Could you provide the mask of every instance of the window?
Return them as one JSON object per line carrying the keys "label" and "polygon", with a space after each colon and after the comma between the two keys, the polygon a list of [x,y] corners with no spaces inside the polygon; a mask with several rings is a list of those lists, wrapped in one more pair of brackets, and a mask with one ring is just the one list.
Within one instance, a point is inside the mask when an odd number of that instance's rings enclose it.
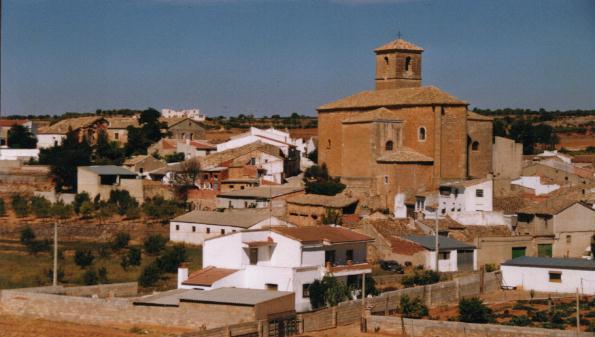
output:
{"label": "window", "polygon": [[426,137],[426,131],[425,127],[420,127],[418,131],[418,137],[419,141],[425,141]]}
{"label": "window", "polygon": [[525,256],[526,254],[526,247],[513,247],[512,250],[512,257],[513,259],[519,257]]}
{"label": "window", "polygon": [[308,283],[302,285],[302,298],[308,298],[310,297],[309,290],[310,284]]}
{"label": "window", "polygon": [[335,251],[333,250],[328,250],[330,251],[325,251],[325,263],[328,262],[330,262],[333,266],[335,262]]}
{"label": "window", "polygon": [[208,226],[206,229],[206,233],[209,234],[210,233],[210,229]]}
{"label": "window", "polygon": [[194,226],[192,226],[192,232],[196,232],[196,227]]}
{"label": "window", "polygon": [[144,172],[144,168],[140,168],[139,171],[142,175]]}
{"label": "window", "polygon": [[405,71],[410,71],[411,65],[411,61],[412,61],[411,57],[406,57],[405,62]]}
{"label": "window", "polygon": [[190,140],[193,140],[193,133],[190,133]]}
{"label": "window", "polygon": [[277,291],[278,287],[278,285],[277,284],[273,284],[267,283],[265,284],[266,290],[273,291]]}
{"label": "window", "polygon": [[179,225],[176,225],[175,228],[176,231],[179,231]]}
{"label": "window", "polygon": [[258,261],[258,248],[250,248],[249,251],[249,260],[251,265],[256,265]]}
{"label": "window", "polygon": [[346,260],[349,261],[349,260],[353,261],[354,257],[354,251],[351,249],[346,251]]}
{"label": "window", "polygon": [[389,177],[388,176],[384,176],[384,184],[388,184],[389,182]]}
{"label": "window", "polygon": [[386,56],[384,57],[385,65],[388,65],[389,63],[389,58]]}
{"label": "window", "polygon": [[327,149],[331,149],[331,141],[329,138],[327,141]]}
{"label": "window", "polygon": [[439,259],[442,260],[449,260],[450,258],[450,252],[440,252],[439,255]]}
{"label": "window", "polygon": [[484,196],[484,192],[483,189],[477,189],[476,192],[476,197],[481,198]]}
{"label": "window", "polygon": [[471,147],[472,151],[478,151],[479,149],[479,143],[477,141],[473,141]]}
{"label": "window", "polygon": [[222,234],[220,235],[224,235],[225,233],[225,229],[221,229],[220,233]]}
{"label": "window", "polygon": [[119,139],[119,135],[116,131],[114,134],[114,137],[116,140]]}
{"label": "window", "polygon": [[241,191],[242,190],[245,189],[245,186],[240,186]]}
{"label": "window", "polygon": [[552,244],[538,244],[538,257],[552,257]]}
{"label": "window", "polygon": [[566,235],[566,243],[569,244],[571,243],[572,237],[571,235]]}
{"label": "window", "polygon": [[549,272],[549,282],[556,283],[561,283],[561,277],[562,273],[560,272]]}
{"label": "window", "polygon": [[256,165],[256,159],[255,157],[251,157],[250,160],[250,165]]}
{"label": "window", "polygon": [[185,139],[185,133],[182,133],[181,136],[182,139]]}
{"label": "window", "polygon": [[385,150],[388,151],[393,151],[393,141],[390,140],[386,142],[385,146]]}
{"label": "window", "polygon": [[234,185],[229,185],[229,188],[232,189],[234,188]]}

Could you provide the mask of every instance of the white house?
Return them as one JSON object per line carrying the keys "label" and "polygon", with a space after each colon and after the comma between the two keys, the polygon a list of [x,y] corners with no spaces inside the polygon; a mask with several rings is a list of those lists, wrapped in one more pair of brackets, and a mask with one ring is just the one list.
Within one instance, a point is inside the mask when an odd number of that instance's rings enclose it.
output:
{"label": "white house", "polygon": [[163,117],[168,118],[172,118],[176,117],[181,118],[188,118],[192,119],[196,121],[206,121],[206,116],[200,113],[200,110],[196,108],[190,109],[177,110],[165,108],[160,111],[162,116]]}
{"label": "white house", "polygon": [[275,208],[280,207],[284,207],[286,203],[285,199],[289,197],[303,194],[304,188],[300,186],[274,185],[269,185],[267,186],[261,186],[239,190],[230,191],[218,194],[217,197],[217,208],[267,208],[271,207]]}
{"label": "white house", "polygon": [[20,149],[0,148],[0,160],[21,160],[38,159],[40,150],[36,148],[37,149]]}
{"label": "white house", "polygon": [[[239,147],[259,141],[279,147],[285,156],[289,156],[289,151],[291,147],[295,147],[298,145],[296,140],[292,139],[289,133],[272,128],[264,130],[253,127],[250,127],[249,131],[235,136],[228,141],[223,143],[217,144],[217,151],[222,151]],[[302,141],[299,145],[303,145]]]}
{"label": "white house", "polygon": [[560,188],[560,185],[556,184],[543,184],[541,181],[541,177],[537,176],[522,176],[519,178],[511,181],[511,185],[519,186],[520,187],[531,190],[535,196],[548,194]]}
{"label": "white house", "polygon": [[365,235],[340,227],[318,226],[296,228],[284,227],[274,227],[270,229],[242,231],[215,238],[205,240],[203,248],[203,264],[205,268],[187,276],[187,270],[183,269],[179,271],[178,288],[211,289],[225,287],[231,287],[285,291],[295,292],[295,311],[306,311],[311,309],[308,290],[311,283],[329,273],[343,282],[357,286],[361,280],[361,276],[371,272],[371,266],[367,261],[367,243],[374,240]]}
{"label": "white house", "polygon": [[[436,249],[435,248],[435,236],[423,236],[413,235],[399,238],[394,238],[391,243],[393,255],[399,262],[404,263],[409,262],[415,265],[423,265],[425,269],[435,270]],[[439,245],[439,255],[438,267],[440,272],[445,272],[468,271],[477,270],[477,250],[475,246],[444,236],[438,235]]]}
{"label": "white house", "polygon": [[524,256],[509,260],[501,265],[502,281],[505,286],[521,287],[525,290],[531,290],[545,292],[568,293],[576,293],[577,288],[580,294],[589,295],[595,295],[595,260],[563,258],[535,257]]}
{"label": "white house", "polygon": [[225,212],[207,211],[193,211],[182,215],[175,218],[170,221],[170,240],[174,242],[180,242],[198,245],[202,245],[205,239],[245,230],[252,229],[259,229],[266,227],[285,225],[289,224],[271,215],[268,209],[239,209],[235,210],[226,210]]}
{"label": "white house", "polygon": [[186,140],[181,142],[176,142],[176,152],[180,153],[184,153],[186,159],[197,157],[204,157],[208,155],[217,150],[216,146],[205,141],[195,140]]}

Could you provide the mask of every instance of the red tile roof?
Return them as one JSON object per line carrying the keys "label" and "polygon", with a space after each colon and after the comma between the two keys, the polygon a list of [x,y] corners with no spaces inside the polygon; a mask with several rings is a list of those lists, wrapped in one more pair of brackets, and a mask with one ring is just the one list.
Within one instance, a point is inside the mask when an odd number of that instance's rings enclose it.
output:
{"label": "red tile roof", "polygon": [[335,273],[343,271],[358,270],[371,269],[371,265],[368,263],[358,263],[360,264],[345,265],[331,266],[329,272],[334,273]]}
{"label": "red tile roof", "polygon": [[372,241],[374,239],[366,235],[341,227],[332,227],[324,225],[319,226],[301,227],[276,227],[272,228],[272,231],[288,237],[292,238],[301,242],[318,242],[327,241],[331,243],[359,242],[364,241]]}
{"label": "red tile roof", "polygon": [[0,126],[3,127],[10,127],[16,124],[17,125],[22,125],[28,122],[28,120],[24,119],[0,119]]}
{"label": "red tile roof", "polygon": [[227,269],[210,266],[192,273],[186,281],[182,282],[183,285],[198,286],[211,286],[215,282],[228,276],[238,271],[239,270],[233,269]]}
{"label": "red tile roof", "polygon": [[396,237],[391,237],[391,244],[393,252],[397,254],[412,255],[418,252],[426,250],[422,246],[418,244],[408,240],[404,240]]}

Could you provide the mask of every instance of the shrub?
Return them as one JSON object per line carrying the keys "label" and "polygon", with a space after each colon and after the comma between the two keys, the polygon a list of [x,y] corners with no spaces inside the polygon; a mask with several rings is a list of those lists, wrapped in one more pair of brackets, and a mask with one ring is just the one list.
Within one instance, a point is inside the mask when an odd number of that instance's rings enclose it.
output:
{"label": "shrub", "polygon": [[54,216],[61,219],[66,219],[72,216],[74,212],[73,209],[72,205],[68,204],[66,204],[62,201],[60,200],[52,205],[51,211],[53,216]]}
{"label": "shrub", "polygon": [[74,260],[75,264],[84,269],[85,268],[92,264],[95,257],[94,257],[93,253],[89,250],[82,250],[78,249],[75,251]]}
{"label": "shrub", "polygon": [[121,232],[117,233],[112,243],[112,249],[117,250],[123,249],[123,248],[127,247],[128,244],[131,238],[129,233],[124,232]]}
{"label": "shrub", "polygon": [[323,163],[321,166],[313,165],[304,172],[304,179],[306,193],[326,195],[332,196],[341,192],[345,189],[346,185],[340,183],[339,179],[331,177],[328,172],[327,166]]}
{"label": "shrub", "polygon": [[401,283],[406,287],[412,287],[418,285],[426,285],[436,283],[440,281],[440,273],[430,270],[422,270],[415,268],[413,274],[409,274],[402,276]]}
{"label": "shrub", "polygon": [[488,272],[493,272],[499,269],[497,268],[496,264],[486,264],[485,267],[485,271]]}
{"label": "shrub", "polygon": [[133,207],[129,207],[126,211],[126,213],[125,215],[127,219],[137,219],[140,217],[141,211],[139,207],[137,206]]}
{"label": "shrub", "polygon": [[33,196],[31,199],[31,208],[35,216],[39,218],[46,218],[50,217],[52,213],[51,210],[51,202],[46,199],[42,197],[38,196]]}
{"label": "shrub", "polygon": [[6,211],[4,199],[2,198],[0,198],[0,217],[2,217],[6,215]]}
{"label": "shrub", "polygon": [[103,244],[97,249],[97,253],[99,257],[103,259],[107,259],[110,258],[111,254],[110,248],[108,245],[104,244]]}
{"label": "shrub", "polygon": [[341,302],[349,299],[350,293],[349,287],[328,273],[322,280],[316,280],[309,286],[310,302],[313,308],[319,308],[325,306],[334,306]]}
{"label": "shrub", "polygon": [[91,217],[94,210],[94,208],[93,204],[89,201],[84,201],[81,205],[78,212],[82,217],[82,218],[87,219]]}
{"label": "shrub", "polygon": [[174,246],[166,251],[162,256],[158,257],[155,261],[156,264],[162,272],[166,272],[173,273],[177,271],[177,269],[181,263],[187,260],[187,256],[186,249],[182,246]]}
{"label": "shrub", "polygon": [[406,318],[420,318],[424,317],[428,315],[428,310],[427,306],[423,304],[421,298],[417,297],[410,299],[408,295],[404,294],[406,295],[401,296],[400,301],[399,307],[398,309],[402,316]]}
{"label": "shrub", "polygon": [[531,325],[532,321],[525,315],[520,315],[522,316],[513,316],[509,323],[509,325],[518,326],[527,326]]}
{"label": "shrub", "polygon": [[491,309],[484,304],[482,300],[478,297],[472,297],[470,298],[464,298],[459,301],[459,321],[463,322],[472,323],[488,323],[493,321],[493,313]]}
{"label": "shrub", "polygon": [[[62,268],[58,268],[57,279],[58,282],[64,282],[64,278],[65,274],[64,270]],[[53,268],[51,268],[47,270],[46,273],[47,278],[50,282],[53,281]]]}
{"label": "shrub", "polygon": [[158,266],[154,263],[151,263],[144,268],[139,276],[138,282],[141,286],[145,287],[149,287],[154,285],[160,279],[162,272]]}
{"label": "shrub", "polygon": [[141,264],[141,252],[140,248],[136,247],[131,247],[128,252],[127,256],[128,262],[129,265],[138,266]]}
{"label": "shrub", "polygon": [[548,320],[548,315],[546,311],[537,311],[531,316],[532,321],[539,322],[547,322]]}
{"label": "shrub", "polygon": [[83,192],[81,193],[77,193],[75,196],[73,203],[72,202],[74,211],[78,214],[82,214],[81,210],[82,206],[86,203],[91,203],[90,197],[88,193],[87,192]]}
{"label": "shrub", "polygon": [[325,301],[324,294],[325,290],[324,286],[321,282],[320,280],[315,280],[315,281],[311,283],[308,289],[309,290],[310,300],[311,305],[313,309],[317,309],[324,306],[326,302]]}
{"label": "shrub", "polygon": [[20,231],[20,240],[21,244],[27,246],[33,241],[34,241],[36,236],[34,232],[30,226],[26,227]]}
{"label": "shrub", "polygon": [[106,268],[104,267],[100,267],[98,270],[98,282],[102,284],[105,284],[109,282],[108,279],[107,275],[108,273]]}
{"label": "shrub", "polygon": [[168,163],[171,163],[184,161],[185,157],[184,153],[178,152],[173,154],[168,154],[164,156],[164,160]]}
{"label": "shrub", "polygon": [[12,196],[12,202],[11,200],[12,207],[18,217],[24,217],[28,215],[30,210],[29,208],[29,204],[27,198],[19,194],[16,194]]}
{"label": "shrub", "polygon": [[121,259],[120,265],[122,268],[122,269],[126,271],[130,265],[129,259],[127,255],[123,255]]}
{"label": "shrub", "polygon": [[167,241],[167,239],[162,236],[158,234],[156,235],[152,235],[148,237],[144,240],[144,247],[145,251],[149,254],[153,254],[154,255],[160,253],[164,248]]}
{"label": "shrub", "polygon": [[143,211],[148,217],[161,220],[163,221],[167,221],[175,216],[179,212],[183,210],[177,202],[169,200],[166,200],[159,196],[155,197],[155,198],[147,200],[143,205]]}
{"label": "shrub", "polygon": [[115,205],[117,213],[121,215],[125,215],[129,208],[138,208],[138,203],[135,199],[131,197],[130,193],[126,190],[111,190],[109,199],[108,203]]}
{"label": "shrub", "polygon": [[35,255],[40,252],[45,252],[50,251],[50,247],[51,247],[49,240],[32,240],[27,246],[28,250],[31,254]]}
{"label": "shrub", "polygon": [[99,279],[98,275],[96,271],[92,269],[90,269],[86,271],[83,276],[83,281],[85,285],[94,285],[98,284]]}

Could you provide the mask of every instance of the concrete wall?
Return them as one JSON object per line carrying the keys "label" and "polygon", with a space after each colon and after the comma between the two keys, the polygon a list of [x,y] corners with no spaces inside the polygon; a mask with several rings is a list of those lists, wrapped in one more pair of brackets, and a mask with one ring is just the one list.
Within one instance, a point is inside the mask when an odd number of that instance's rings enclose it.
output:
{"label": "concrete wall", "polygon": [[522,167],[522,143],[516,143],[512,140],[507,138],[497,136],[494,141],[493,150],[493,159],[492,163],[494,177],[497,179],[515,179],[521,175]]}
{"label": "concrete wall", "polygon": [[[472,337],[483,337],[487,336],[510,337],[524,336],[541,337],[552,337],[556,336],[563,337],[592,336],[592,333],[582,333],[578,334],[574,331],[564,331],[548,329],[508,326],[504,325],[486,324],[477,324],[457,322],[410,319],[404,318],[404,330],[406,336],[429,337],[441,336],[442,337],[457,337],[461,336]],[[376,331],[380,333],[397,334],[403,333],[403,327],[401,318],[396,316],[390,316],[368,315],[366,318],[368,331]]]}
{"label": "concrete wall", "polygon": [[582,257],[586,250],[591,245],[591,238],[595,233],[595,210],[581,204],[576,203],[554,216],[553,221],[555,239],[553,245],[553,257],[571,257],[578,258]]}
{"label": "concrete wall", "polygon": [[492,237],[476,237],[473,244],[478,248],[477,261],[478,265],[493,264],[499,265],[507,260],[512,259],[512,249],[515,247],[525,247],[527,256],[537,256],[537,248],[532,236],[497,236]]}

